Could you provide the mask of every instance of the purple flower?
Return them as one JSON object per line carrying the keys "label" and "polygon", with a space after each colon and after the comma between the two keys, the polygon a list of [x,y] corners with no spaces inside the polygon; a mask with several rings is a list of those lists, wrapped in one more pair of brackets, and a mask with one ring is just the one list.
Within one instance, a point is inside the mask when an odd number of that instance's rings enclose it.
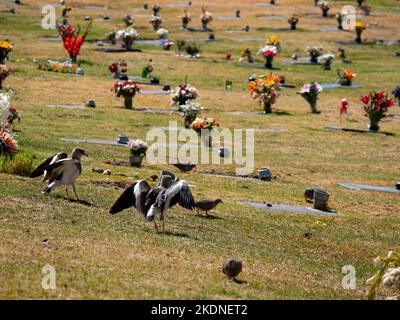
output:
{"label": "purple flower", "polygon": [[400,99],[400,85],[397,86],[393,89],[392,94],[395,98]]}

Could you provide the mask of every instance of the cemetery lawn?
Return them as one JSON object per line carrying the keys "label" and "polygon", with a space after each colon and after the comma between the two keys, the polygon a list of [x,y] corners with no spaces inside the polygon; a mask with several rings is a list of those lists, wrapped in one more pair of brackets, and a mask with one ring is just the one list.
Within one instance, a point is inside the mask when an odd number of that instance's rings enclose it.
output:
{"label": "cemetery lawn", "polygon": [[[269,166],[275,178],[272,183],[207,176],[203,173],[235,174],[235,165],[200,165],[191,173],[180,173],[171,165],[149,165],[145,159],[142,169],[106,164],[107,160],[127,161],[128,152],[125,148],[91,144],[81,144],[91,157],[82,159],[83,173],[77,184],[79,196],[93,206],[65,201],[63,188],[49,195],[40,194],[45,185],[40,180],[0,173],[0,299],[58,299],[365,299],[366,281],[374,272],[373,257],[387,253],[391,249],[399,250],[400,203],[398,194],[351,190],[338,186],[338,181],[391,187],[399,180],[400,120],[390,117],[381,122],[381,129],[395,135],[361,134],[325,130],[323,126],[332,125],[365,129],[367,122],[358,98],[374,89],[389,92],[399,83],[399,58],[393,55],[399,46],[370,45],[344,46],[352,65],[341,65],[335,41],[352,41],[356,34],[349,32],[319,32],[320,27],[336,27],[335,18],[325,20],[300,17],[299,32],[288,30],[287,19],[267,21],[255,17],[270,14],[289,16],[294,13],[321,13],[309,0],[279,0],[276,8],[254,8],[248,0],[216,1],[208,8],[215,18],[211,26],[219,42],[201,43],[202,57],[198,61],[175,56],[175,51],[164,51],[157,47],[137,46],[143,52],[111,54],[96,52],[95,40],[104,38],[104,33],[122,26],[121,19],[133,5],[128,1],[67,1],[72,7],[70,23],[85,26],[83,16],[101,17],[103,12],[78,9],[82,5],[108,4],[111,22],[94,22],[94,27],[81,51],[80,60],[86,76],[65,75],[38,70],[33,60],[42,61],[49,59],[64,61],[67,56],[61,43],[45,42],[41,38],[58,36],[56,30],[43,30],[40,26],[42,1],[34,0],[18,9],[16,15],[0,12],[0,38],[8,38],[15,44],[9,63],[15,72],[3,83],[15,89],[13,102],[22,115],[22,122],[16,125],[20,149],[34,154],[36,165],[51,154],[62,151],[69,152],[78,144],[63,142],[60,138],[75,138],[113,140],[120,134],[145,140],[148,129],[176,121],[182,127],[183,119],[175,114],[153,114],[123,109],[123,99],[115,98],[110,90],[114,82],[108,72],[108,64],[126,59],[130,75],[139,75],[149,59],[153,59],[154,74],[173,87],[187,80],[199,90],[204,115],[216,117],[222,128],[282,128],[289,132],[255,132],[255,168]],[[157,174],[162,170],[171,170],[190,183],[195,199],[223,198],[224,203],[211,212],[217,219],[210,219],[177,207],[168,212],[165,233],[158,233],[133,210],[126,210],[114,216],[107,212],[123,189],[116,187]],[[272,109],[279,112],[268,115],[228,115],[227,111],[262,111],[256,101],[251,99],[244,83],[252,73],[262,74],[266,71],[237,62],[240,52],[248,46],[254,54],[264,42],[238,42],[235,38],[265,38],[276,33],[282,41],[283,51],[273,62],[296,89],[285,89]],[[318,185],[332,192],[330,206],[341,215],[333,216],[269,212],[239,205],[239,201],[280,204],[306,205],[303,196],[304,189]],[[370,28],[362,34],[366,41],[398,39],[400,11],[389,9],[399,4],[393,0],[371,1],[372,16],[360,18],[365,23],[378,22],[383,28]],[[324,90],[318,103],[321,115],[311,114],[308,105],[296,92],[305,82],[331,83],[335,81],[337,68],[347,67],[358,74],[354,82],[363,86],[358,89]],[[295,66],[282,64],[296,51],[302,57],[306,46],[320,45],[337,55],[330,72],[316,66]],[[172,40],[207,37],[207,33],[191,33],[180,30],[181,8],[167,8],[164,3],[179,3],[179,0],[165,0],[160,13]],[[238,278],[247,282],[240,285],[228,280],[221,272],[222,262],[231,256],[243,260],[244,271]],[[169,95],[138,95],[134,100],[134,107],[170,109]],[[142,39],[156,39],[144,11],[131,11]],[[57,270],[57,290],[43,290],[41,270],[48,263]],[[355,290],[342,289],[342,266],[355,266],[357,281]],[[48,109],[49,104],[83,105],[88,98],[96,101],[97,109]],[[200,27],[201,1],[194,1],[191,26]],[[349,114],[340,123],[339,102],[345,97],[350,100]],[[241,9],[242,20],[218,20],[218,16],[234,15],[237,8]],[[92,168],[110,169],[114,174],[107,176],[92,172]],[[252,31],[227,33],[222,30],[242,28],[249,24]],[[346,2],[335,1],[330,13],[337,13]],[[233,91],[225,91],[225,80],[233,80]],[[227,51],[234,55],[233,61],[225,61]],[[400,114],[400,107],[392,107],[391,114]],[[262,56],[255,56],[256,63],[263,64]],[[147,1],[139,1],[138,8]]]}

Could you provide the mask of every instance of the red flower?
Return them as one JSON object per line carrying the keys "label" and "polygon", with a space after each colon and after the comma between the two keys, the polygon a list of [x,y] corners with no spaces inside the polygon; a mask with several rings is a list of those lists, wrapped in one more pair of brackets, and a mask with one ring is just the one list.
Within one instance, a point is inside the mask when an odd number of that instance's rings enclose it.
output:
{"label": "red flower", "polygon": [[360,100],[365,104],[368,104],[369,103],[371,98],[369,97],[371,96],[363,96],[363,98],[362,96]]}
{"label": "red flower", "polygon": [[386,99],[382,104],[381,107],[386,109],[391,107],[394,106],[395,103],[394,100],[390,99]]}
{"label": "red flower", "polygon": [[16,113],[17,111],[15,107],[10,107],[9,110],[10,113]]}
{"label": "red flower", "polygon": [[380,100],[386,98],[386,94],[383,92],[379,92],[381,93],[376,92],[375,95],[375,100]]}

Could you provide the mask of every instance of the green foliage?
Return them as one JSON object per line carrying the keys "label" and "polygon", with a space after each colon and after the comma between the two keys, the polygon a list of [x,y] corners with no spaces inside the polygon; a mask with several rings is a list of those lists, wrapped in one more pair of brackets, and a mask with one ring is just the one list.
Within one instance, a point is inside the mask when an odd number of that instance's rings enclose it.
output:
{"label": "green foliage", "polygon": [[33,169],[33,163],[35,156],[28,152],[18,152],[15,154],[10,156],[5,154],[0,156],[0,172],[9,174],[13,174],[23,176],[29,176]]}

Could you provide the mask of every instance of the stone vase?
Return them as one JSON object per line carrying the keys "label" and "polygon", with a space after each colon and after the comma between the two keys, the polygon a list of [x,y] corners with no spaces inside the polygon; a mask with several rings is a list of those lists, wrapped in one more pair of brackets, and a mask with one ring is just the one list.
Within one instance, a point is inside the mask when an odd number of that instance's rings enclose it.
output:
{"label": "stone vase", "polygon": [[328,211],[328,202],[330,195],[331,194],[326,191],[321,189],[315,189],[314,191],[313,208],[318,210],[327,211]]}
{"label": "stone vase", "polygon": [[370,125],[369,123],[368,128],[370,131],[377,132],[378,132],[380,128],[378,124],[379,124],[379,120],[374,120],[370,119]]}
{"label": "stone vase", "polygon": [[144,156],[143,155],[139,156],[135,155],[130,155],[129,158],[129,162],[130,166],[135,167],[141,167],[142,161]]}
{"label": "stone vase", "polygon": [[342,78],[340,78],[339,82],[341,86],[351,86],[352,84],[352,80],[344,77]]}
{"label": "stone vase", "polygon": [[189,128],[192,123],[196,118],[196,115],[185,115],[184,118],[184,126],[187,130]]}
{"label": "stone vase", "polygon": [[272,66],[273,58],[274,58],[273,55],[267,55],[269,56],[265,56],[265,61],[266,59],[265,66],[267,69],[271,69],[274,67]]}
{"label": "stone vase", "polygon": [[265,115],[266,114],[272,113],[272,105],[270,100],[263,100],[262,102]]}
{"label": "stone vase", "polygon": [[262,168],[258,169],[258,176],[260,180],[269,181],[271,181],[272,177],[272,174],[270,169],[268,168]]}
{"label": "stone vase", "polygon": [[125,96],[124,99],[124,105],[126,109],[132,109],[133,105],[133,97],[131,96]]}

